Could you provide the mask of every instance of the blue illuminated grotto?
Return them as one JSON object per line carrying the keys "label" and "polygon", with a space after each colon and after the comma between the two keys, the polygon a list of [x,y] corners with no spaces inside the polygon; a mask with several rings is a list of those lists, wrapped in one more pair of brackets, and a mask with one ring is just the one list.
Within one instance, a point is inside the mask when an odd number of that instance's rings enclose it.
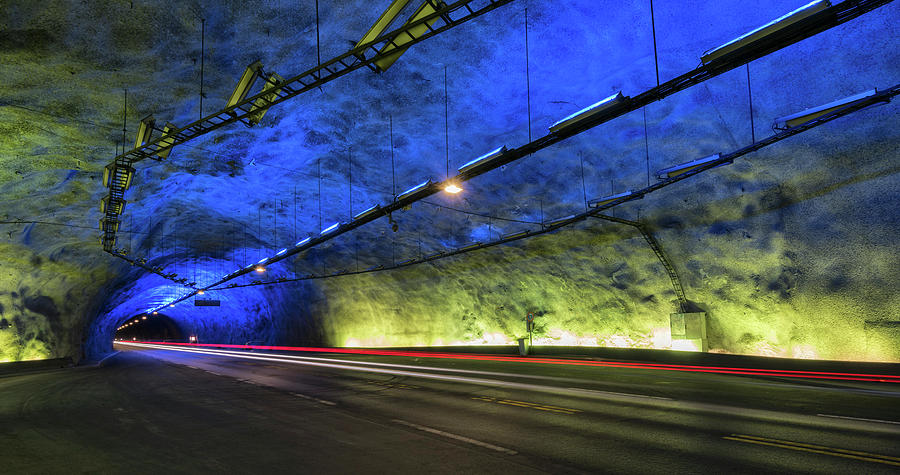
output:
{"label": "blue illuminated grotto", "polygon": [[[362,69],[272,108],[256,128],[232,125],[175,148],[165,162],[141,161],[128,194],[117,246],[129,255],[203,285],[246,266],[429,178],[442,180],[458,166],[503,144],[514,148],[543,135],[555,121],[618,91],[633,97],[657,84],[648,2],[547,1],[521,0],[415,45],[383,74]],[[186,288],[105,253],[97,241],[102,169],[121,148],[124,111],[129,150],[142,116],[182,126],[200,117],[200,23],[205,19],[203,114],[222,108],[244,68],[256,59],[286,78],[317,64],[314,1],[8,1],[0,6],[0,361],[61,357],[96,358],[109,351],[117,326],[187,293]],[[646,225],[673,262],[693,311],[706,311],[709,352],[848,360],[900,361],[900,295],[898,106],[892,103],[848,115],[607,212]],[[191,298],[163,311],[182,331],[206,342],[370,346],[509,344],[524,335],[524,314],[537,312],[536,343],[670,349],[669,316],[679,305],[663,267],[635,227],[591,219],[546,235],[396,270],[206,292],[220,307],[197,307]],[[385,218],[233,283],[263,282],[379,266],[539,227],[539,223],[583,211],[586,200],[647,186],[655,170],[719,152],[730,152],[769,135],[774,118],[868,90],[893,86],[900,80],[900,5],[893,3],[749,64],[753,126],[748,97],[748,68],[741,67],[474,179],[457,195],[439,194],[392,216],[397,233]],[[802,1],[654,1],[660,78],[663,82],[698,66],[701,53],[781,15]],[[388,2],[319,1],[321,59],[336,57],[362,36]],[[525,7],[528,20],[528,69],[526,78]]]}

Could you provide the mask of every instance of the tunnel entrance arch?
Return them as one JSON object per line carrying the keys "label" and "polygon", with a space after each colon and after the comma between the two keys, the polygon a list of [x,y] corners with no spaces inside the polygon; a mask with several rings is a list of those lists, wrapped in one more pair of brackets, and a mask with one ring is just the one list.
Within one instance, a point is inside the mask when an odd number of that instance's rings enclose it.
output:
{"label": "tunnel entrance arch", "polygon": [[131,317],[120,324],[113,335],[115,340],[160,341],[186,341],[187,335],[179,325],[171,318],[161,313],[155,314],[141,314]]}

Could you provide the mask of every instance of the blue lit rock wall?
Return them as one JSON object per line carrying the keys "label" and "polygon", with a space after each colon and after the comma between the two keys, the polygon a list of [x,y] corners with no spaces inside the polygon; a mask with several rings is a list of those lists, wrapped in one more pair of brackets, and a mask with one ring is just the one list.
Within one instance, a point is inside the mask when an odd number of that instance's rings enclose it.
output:
{"label": "blue lit rock wall", "polygon": [[[383,75],[360,70],[270,110],[258,128],[230,127],[174,150],[168,163],[139,163],[118,245],[156,265],[203,283],[271,254],[303,237],[428,178],[445,177],[444,67],[447,73],[450,170],[502,144],[517,146],[529,140],[523,8],[528,5],[531,131],[538,138],[553,121],[619,90],[633,96],[656,84],[647,4],[602,8],[591,0],[516,2],[414,47]],[[121,140],[123,87],[128,87],[128,140],[132,140],[137,120],[148,114],[183,125],[199,117],[199,16],[206,17],[205,112],[221,106],[244,66],[257,58],[286,78],[316,64],[312,2],[89,2],[63,1],[40,5],[19,1],[0,4],[0,222],[0,361],[70,355],[105,353],[117,324],[180,295],[184,290],[103,254],[95,237],[100,172]],[[693,306],[708,312],[710,350],[745,354],[900,361],[898,338],[887,322],[898,321],[898,159],[897,104],[891,104],[844,118],[617,209],[614,215],[646,223],[672,259]],[[676,309],[672,288],[658,261],[634,228],[597,220],[549,235],[421,266],[367,275],[217,291],[222,307],[197,308],[188,301],[165,311],[181,328],[205,341],[399,345],[509,342],[523,333],[525,311],[538,312],[537,336],[542,343],[668,348],[668,314]],[[395,216],[399,233],[380,222],[238,283],[381,265],[535,227],[533,223],[582,211],[584,200],[647,185],[648,171],[751,143],[746,69],[740,68],[467,183],[461,196],[437,196]],[[756,138],[769,135],[772,118],[869,89],[893,85],[900,77],[897,42],[900,7],[891,5],[750,64]],[[655,2],[660,78],[664,81],[698,66],[700,53],[800,5],[781,2]],[[322,58],[340,54],[381,12],[379,2],[321,2]],[[394,176],[392,180],[390,128],[393,132]]]}

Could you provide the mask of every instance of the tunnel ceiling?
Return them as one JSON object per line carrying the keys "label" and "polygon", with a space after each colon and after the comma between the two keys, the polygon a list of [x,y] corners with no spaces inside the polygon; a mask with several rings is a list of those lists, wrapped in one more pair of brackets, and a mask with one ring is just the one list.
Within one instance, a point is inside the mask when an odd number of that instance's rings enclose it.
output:
{"label": "tunnel ceiling", "polygon": [[[429,178],[441,180],[458,166],[501,145],[518,146],[545,134],[552,123],[617,91],[634,96],[657,84],[649,2],[598,6],[594,0],[542,1],[517,1],[414,46],[383,74],[361,69],[271,109],[254,129],[235,124],[174,148],[168,160],[138,162],[116,247],[201,285],[247,265]],[[266,69],[288,78],[344,52],[362,36],[388,2],[319,1],[319,50],[314,1],[17,1],[0,4],[0,231],[0,361],[102,354],[118,324],[184,294],[185,288],[104,253],[97,238],[102,169],[126,141],[131,149],[141,117],[183,125],[200,118],[201,18],[203,26],[203,114],[222,108],[245,66],[259,58]],[[850,115],[609,212],[645,224],[669,255],[694,310],[707,312],[710,350],[776,356],[893,360],[898,358],[895,324],[900,274],[894,236],[898,223],[898,108],[893,103]],[[670,314],[678,305],[664,269],[634,227],[592,220],[548,235],[398,271],[212,292],[220,307],[198,308],[189,300],[167,310],[183,331],[214,340],[379,345],[507,343],[523,333],[523,314],[537,311],[539,336],[547,343],[667,348]],[[241,281],[269,280],[382,265],[538,227],[536,223],[584,211],[584,201],[657,182],[648,172],[715,153],[733,151],[771,133],[772,119],[869,89],[893,86],[900,77],[899,6],[892,3],[858,18],[468,182],[460,195],[441,194],[393,215],[398,232],[384,219]],[[659,78],[664,81],[695,68],[702,53],[799,6],[776,1],[697,1],[654,2]],[[525,8],[529,25],[526,74]],[[753,130],[748,97],[748,74],[751,86]]]}

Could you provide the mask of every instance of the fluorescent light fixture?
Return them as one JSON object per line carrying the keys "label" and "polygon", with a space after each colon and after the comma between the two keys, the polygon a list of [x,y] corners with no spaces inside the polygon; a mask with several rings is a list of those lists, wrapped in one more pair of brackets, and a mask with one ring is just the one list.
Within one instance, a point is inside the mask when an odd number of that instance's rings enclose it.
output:
{"label": "fluorescent light fixture", "polygon": [[336,223],[335,223],[321,231],[320,234],[323,235],[327,234],[334,231],[335,230],[340,226],[340,222]]}
{"label": "fluorescent light fixture", "polygon": [[704,53],[701,57],[701,61],[705,64],[707,64],[739,49],[749,45],[774,33],[784,29],[806,18],[827,8],[831,7],[830,1],[826,0],[815,0],[772,21],[749,32],[725,44]]}
{"label": "fluorescent light fixture", "polygon": [[521,232],[504,235],[501,238],[504,240],[513,239],[521,237],[528,235],[531,231],[523,231]]}
{"label": "fluorescent light fixture", "polygon": [[620,91],[598,102],[568,116],[558,121],[549,127],[550,132],[554,133],[558,131],[577,124],[584,120],[598,115],[603,112],[612,109],[628,100]]}
{"label": "fluorescent light fixture", "polygon": [[719,159],[721,154],[717,153],[712,155],[677,165],[657,171],[656,174],[657,178],[662,179],[671,178],[682,174],[708,163]]}
{"label": "fluorescent light fixture", "polygon": [[802,125],[822,116],[841,109],[850,106],[867,99],[877,94],[877,90],[873,89],[868,91],[841,99],[786,116],[775,119],[774,128],[784,130]]}
{"label": "fluorescent light fixture", "polygon": [[257,262],[257,265],[259,265],[263,264],[267,262],[269,258],[267,257],[266,257]]}
{"label": "fluorescent light fixture", "polygon": [[445,187],[444,190],[448,193],[452,194],[456,194],[464,190],[456,184],[455,183],[451,183]]}
{"label": "fluorescent light fixture", "polygon": [[295,247],[300,247],[302,246],[311,240],[310,236],[305,238],[295,243]]}
{"label": "fluorescent light fixture", "polygon": [[591,208],[596,208],[617,200],[633,195],[634,193],[631,189],[621,193],[611,195],[597,199],[588,201],[588,206]]}
{"label": "fluorescent light fixture", "polygon": [[384,268],[384,266],[382,265],[375,265],[365,270],[370,271],[379,270]]}
{"label": "fluorescent light fixture", "polygon": [[277,255],[275,256],[279,256],[285,253],[286,253],[287,249],[283,249],[281,250],[275,254]]}
{"label": "fluorescent light fixture", "polygon": [[397,266],[402,266],[407,265],[411,263],[416,260],[415,258],[411,258],[403,261],[397,264]]}
{"label": "fluorescent light fixture", "polygon": [[353,216],[354,220],[362,219],[366,217],[370,216],[376,213],[380,210],[380,205],[376,204],[357,214]]}
{"label": "fluorescent light fixture", "polygon": [[479,247],[483,244],[480,242],[475,242],[475,243],[456,249],[459,251],[466,251],[474,249]]}
{"label": "fluorescent light fixture", "polygon": [[547,223],[547,226],[554,227],[552,226],[560,225],[575,218],[575,215],[570,215],[565,217],[554,220]]}
{"label": "fluorescent light fixture", "polygon": [[482,165],[491,161],[502,155],[507,151],[507,147],[504,145],[475,159],[470,161],[458,168],[458,173],[464,173],[478,166]]}
{"label": "fluorescent light fixture", "polygon": [[439,252],[426,256],[425,259],[434,259],[444,255],[445,254],[442,250],[441,252]]}
{"label": "fluorescent light fixture", "polygon": [[397,200],[403,199],[413,195],[417,192],[425,188],[431,184],[433,180],[429,179],[401,193],[397,196]]}

